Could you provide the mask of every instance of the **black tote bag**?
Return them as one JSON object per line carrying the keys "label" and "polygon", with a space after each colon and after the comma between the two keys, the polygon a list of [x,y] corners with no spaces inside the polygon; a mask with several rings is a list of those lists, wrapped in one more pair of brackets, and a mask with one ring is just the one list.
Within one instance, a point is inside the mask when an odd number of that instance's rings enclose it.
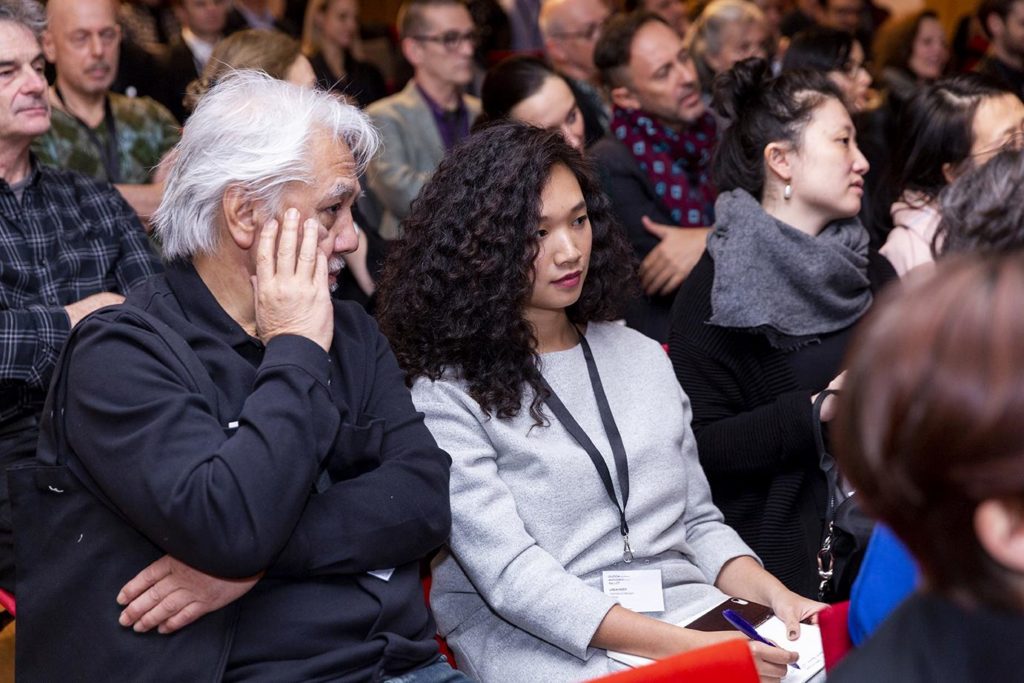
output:
{"label": "black tote bag", "polygon": [[[76,336],[73,329],[59,359],[44,409],[37,461],[8,470],[13,515],[18,607],[15,666],[18,683],[65,681],[217,681],[222,678],[238,611],[233,604],[207,615],[174,634],[137,633],[118,624],[121,609],[115,598],[124,584],[165,552],[134,528],[106,498],[68,446],[63,415],[66,394],[66,367]],[[141,310],[124,306],[94,315],[130,316],[136,324],[158,333],[192,377],[195,386],[216,413],[217,394],[210,377],[184,339],[160,321]]]}

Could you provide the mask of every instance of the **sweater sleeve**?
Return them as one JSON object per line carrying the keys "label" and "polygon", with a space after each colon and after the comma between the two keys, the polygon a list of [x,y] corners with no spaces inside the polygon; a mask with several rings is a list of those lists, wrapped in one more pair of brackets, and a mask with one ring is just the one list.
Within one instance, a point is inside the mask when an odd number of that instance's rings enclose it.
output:
{"label": "sweater sleeve", "polygon": [[715,584],[722,567],[733,558],[748,555],[759,561],[756,555],[741,539],[733,528],[725,524],[723,515],[713,503],[709,484],[705,473],[698,460],[698,451],[695,438],[689,426],[692,415],[688,397],[680,390],[680,397],[683,410],[684,435],[682,452],[686,475],[686,507],[683,519],[686,529],[686,539],[693,551],[692,561],[703,573],[709,584]]}
{"label": "sweater sleeve", "polygon": [[794,467],[803,459],[815,453],[812,406],[809,394],[803,390],[779,394],[766,403],[752,407],[748,407],[741,382],[755,380],[751,377],[741,378],[731,365],[679,337],[674,337],[670,342],[670,353],[677,378],[693,404],[693,428],[696,435],[698,452],[705,471],[712,477],[771,474]]}
{"label": "sweater sleeve", "polygon": [[453,461],[451,481],[452,531],[449,543],[454,556],[485,602],[500,616],[517,627],[581,659],[587,659],[595,652],[588,644],[615,600],[570,573],[549,553],[538,545],[517,513],[517,500],[502,480],[500,458],[480,421],[486,420],[472,398],[448,381],[429,382],[420,380],[414,388],[414,399],[440,446],[451,454]]}

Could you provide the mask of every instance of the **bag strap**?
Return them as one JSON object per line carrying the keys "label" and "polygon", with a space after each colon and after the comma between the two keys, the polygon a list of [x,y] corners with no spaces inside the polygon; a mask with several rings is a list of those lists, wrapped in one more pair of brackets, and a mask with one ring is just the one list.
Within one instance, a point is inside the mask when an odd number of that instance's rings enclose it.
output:
{"label": "bag strap", "polygon": [[835,492],[838,488],[839,474],[835,459],[827,450],[825,445],[821,417],[821,412],[824,401],[830,396],[839,394],[837,390],[825,389],[818,394],[812,406],[812,414],[815,444],[820,468],[825,475],[827,481],[829,493],[825,513],[826,526],[833,521],[838,503],[835,498]]}
{"label": "bag strap", "polygon": [[[130,318],[140,327],[154,332],[184,367],[195,389],[203,396],[212,411],[220,419],[219,395],[211,377],[195,352],[182,336],[165,323],[146,311],[127,305],[122,305],[116,312],[119,319]],[[50,430],[43,429],[41,438],[46,440],[45,448],[39,448],[39,460],[50,465],[63,465],[70,446],[67,437],[66,418],[65,414],[68,388],[67,371],[73,349],[78,338],[81,325],[75,325],[65,343],[55,369],[44,412],[51,422],[54,440],[50,442],[48,434]]]}

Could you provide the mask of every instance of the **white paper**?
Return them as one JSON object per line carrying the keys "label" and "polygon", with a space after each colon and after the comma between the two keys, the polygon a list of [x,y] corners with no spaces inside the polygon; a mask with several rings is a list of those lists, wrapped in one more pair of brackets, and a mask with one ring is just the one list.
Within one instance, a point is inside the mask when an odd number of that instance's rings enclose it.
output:
{"label": "white paper", "polygon": [[[759,634],[788,650],[795,651],[799,654],[799,670],[789,666],[787,675],[782,679],[782,683],[802,683],[810,681],[824,681],[824,657],[819,626],[800,624],[800,637],[795,641],[788,640],[784,622],[775,616],[773,616],[757,627]],[[608,650],[609,657],[632,667],[638,667],[653,663],[654,660],[634,655]],[[684,626],[705,613],[722,605],[720,596],[710,607],[706,607],[681,620],[676,624]]]}
{"label": "white paper", "polygon": [[603,593],[615,599],[625,608],[638,612],[665,612],[664,597],[662,586],[662,574],[660,569],[648,570],[606,571],[602,572]]}

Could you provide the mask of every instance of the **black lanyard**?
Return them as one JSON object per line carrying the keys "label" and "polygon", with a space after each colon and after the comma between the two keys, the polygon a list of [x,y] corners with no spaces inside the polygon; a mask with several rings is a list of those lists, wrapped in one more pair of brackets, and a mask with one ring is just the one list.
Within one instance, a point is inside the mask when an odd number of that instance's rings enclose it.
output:
{"label": "black lanyard", "polygon": [[100,160],[106,172],[108,181],[113,184],[119,183],[121,179],[120,158],[117,137],[116,124],[112,110],[109,96],[104,96],[104,122],[107,130],[108,138],[104,144],[96,133],[90,126],[71,111],[68,107],[59,88],[54,85],[54,90],[66,113],[82,127],[91,142],[96,148],[100,156]]}
{"label": "black lanyard", "polygon": [[587,453],[598,472],[609,498],[617,508],[620,516],[620,532],[624,541],[623,562],[630,563],[634,558],[629,542],[629,531],[625,511],[629,495],[628,461],[620,433],[611,411],[589,344],[581,334],[580,343],[583,352],[602,423],[613,453],[622,497],[621,506],[616,496],[610,472],[600,452],[586,433],[570,413],[546,380],[542,379],[543,383],[549,394],[545,402],[562,425]]}

